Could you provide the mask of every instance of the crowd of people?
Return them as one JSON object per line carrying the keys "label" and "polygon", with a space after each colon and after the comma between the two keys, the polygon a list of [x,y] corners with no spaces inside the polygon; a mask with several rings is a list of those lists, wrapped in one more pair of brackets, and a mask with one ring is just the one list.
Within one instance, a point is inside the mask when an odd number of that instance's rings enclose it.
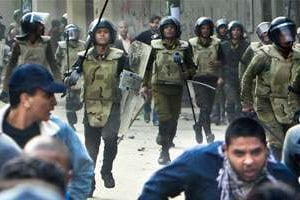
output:
{"label": "crowd of people", "polygon": [[[90,24],[87,42],[80,39],[80,28],[75,24],[67,24],[67,20],[53,20],[52,26],[47,36],[43,19],[37,12],[20,13],[16,11],[5,44],[7,52],[2,54],[1,68],[5,71],[2,91],[0,99],[7,104],[0,109],[0,199],[13,195],[20,199],[35,197],[42,199],[63,199],[82,200],[92,196],[96,188],[95,169],[101,141],[103,139],[104,147],[100,172],[105,188],[114,188],[113,164],[118,152],[118,135],[121,124],[122,109],[121,104],[123,92],[119,86],[120,77],[124,69],[134,73],[131,65],[130,45],[136,41],[144,43],[152,47],[140,88],[135,94],[145,97],[144,112],[144,119],[147,124],[152,120],[154,126],[158,126],[156,143],[162,147],[157,162],[164,166],[153,174],[145,184],[138,199],[145,200],[167,199],[184,192],[186,199],[219,199],[223,200],[254,199],[299,199],[300,151],[300,100],[300,50],[296,42],[296,24],[288,17],[276,17],[270,22],[261,22],[257,27],[256,32],[259,42],[250,42],[243,24],[235,20],[229,22],[223,18],[214,22],[211,18],[202,16],[195,21],[194,35],[187,40],[181,40],[182,27],[179,20],[171,16],[152,16],[149,21],[149,29],[133,37],[129,37],[127,21],[123,20],[116,25],[108,19],[95,20]],[[186,151],[172,162],[170,156],[170,149],[175,146],[174,140],[181,111],[181,104],[185,85],[193,108],[193,100],[199,109],[199,115],[194,117],[195,140],[200,144]],[[67,123],[51,113],[57,104],[55,93],[62,93],[65,98]],[[224,142],[214,142],[215,136],[211,127],[213,121],[217,125],[230,123],[226,130]],[[78,110],[84,113],[83,123],[85,143],[81,142],[76,132],[77,116]],[[204,137],[208,145],[202,144]]]}

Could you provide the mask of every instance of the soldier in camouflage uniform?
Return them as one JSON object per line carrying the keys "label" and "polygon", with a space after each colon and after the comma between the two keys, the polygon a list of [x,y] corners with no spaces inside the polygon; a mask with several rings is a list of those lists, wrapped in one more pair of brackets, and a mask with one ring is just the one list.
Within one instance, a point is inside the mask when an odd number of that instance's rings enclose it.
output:
{"label": "soldier in camouflage uniform", "polygon": [[221,45],[222,51],[224,55],[224,61],[225,65],[222,68],[222,74],[224,82],[224,87],[226,99],[226,109],[228,120],[231,123],[235,118],[240,117],[241,113],[240,94],[240,83],[238,75],[239,62],[242,56],[249,44],[243,37],[244,33],[244,29],[242,24],[237,21],[231,21],[228,26],[229,31],[230,39],[229,41],[224,41]]}
{"label": "soldier in camouflage uniform", "polygon": [[7,66],[6,71],[4,82],[3,90],[1,94],[1,98],[5,101],[8,96],[8,86],[7,86],[9,78],[12,72],[15,67],[21,64],[27,63],[34,64],[39,64],[50,68],[56,80],[61,80],[62,78],[59,68],[55,60],[54,55],[52,51],[50,41],[50,37],[44,36],[44,23],[41,16],[36,13],[32,12],[24,15],[21,20],[22,35],[17,36],[17,39],[14,44],[12,49],[12,53],[9,62]]}
{"label": "soldier in camouflage uniform", "polygon": [[[79,40],[80,32],[78,26],[70,24],[65,27],[64,34],[67,40],[58,42],[58,47],[55,54],[55,57],[60,66],[62,74],[68,72],[70,66],[67,66],[73,63],[77,60],[77,53],[85,49],[85,41]],[[77,84],[69,88],[68,87],[66,98],[66,114],[68,122],[75,131],[75,127],[74,125],[78,122],[76,112],[82,108],[82,102],[80,97],[82,84],[82,81],[78,81]]]}
{"label": "soldier in camouflage uniform", "polygon": [[286,130],[294,124],[294,120],[295,112],[300,109],[300,96],[297,94],[288,90],[289,85],[293,85],[292,81],[297,77],[297,70],[300,64],[300,52],[293,48],[293,44],[295,40],[296,30],[295,22],[285,17],[276,17],[271,23],[268,35],[273,44],[274,45],[264,45],[261,49],[261,53],[259,53],[254,57],[243,76],[242,83],[242,90],[241,94],[243,109],[245,111],[249,111],[253,110],[252,83],[253,79],[256,78],[255,98],[256,100],[256,111],[259,118],[269,130],[268,139],[271,150],[277,159],[280,160],[282,148]]}
{"label": "soldier in camouflage uniform", "polygon": [[[193,78],[193,80],[207,84],[217,88],[218,80],[220,76],[221,58],[220,44],[219,40],[212,37],[214,28],[213,22],[210,18],[206,17],[200,17],[196,22],[195,26],[194,31],[197,37],[190,38],[188,42],[192,45],[194,62],[197,67],[196,73]],[[214,142],[214,134],[212,134],[210,122],[210,115],[212,108],[214,100],[215,94],[215,90],[198,84],[193,84],[194,89],[196,97],[196,102],[200,109],[199,117],[198,122],[199,127],[203,127],[208,143]]]}
{"label": "soldier in camouflage uniform", "polygon": [[[93,21],[90,26],[90,39],[93,42],[94,46],[88,50],[86,59],[84,61],[82,66],[77,68],[76,65],[81,63],[80,59],[83,59],[84,52],[79,52],[79,57],[70,76],[65,79],[66,83],[71,85],[79,79],[81,72],[84,80],[84,103],[85,107],[84,122],[84,127],[85,143],[89,153],[96,164],[100,144],[102,136],[104,143],[103,162],[101,170],[101,174],[105,188],[111,188],[115,187],[115,181],[112,174],[113,162],[117,153],[117,149],[118,133],[120,125],[120,110],[121,92],[119,88],[119,84],[120,74],[125,67],[127,62],[123,51],[119,49],[111,47],[115,41],[117,33],[112,23],[106,19],[102,19],[97,25],[97,21]],[[91,195],[95,188],[95,177],[93,183],[91,190]]]}
{"label": "soldier in camouflage uniform", "polygon": [[[149,65],[146,71],[143,86],[143,92],[151,88],[152,90],[154,100],[155,108],[159,115],[159,130],[157,138],[157,143],[162,146],[161,152],[158,161],[159,164],[167,164],[170,162],[169,149],[171,146],[176,133],[178,120],[181,108],[181,103],[184,81],[186,79],[192,76],[196,70],[193,62],[191,49],[187,41],[178,40],[181,34],[180,24],[176,18],[168,16],[162,19],[160,23],[159,28],[162,38],[163,39],[152,40],[151,45],[153,49],[151,57],[149,61]],[[173,59],[175,53],[179,54],[182,59],[184,71],[183,73],[180,67]]]}

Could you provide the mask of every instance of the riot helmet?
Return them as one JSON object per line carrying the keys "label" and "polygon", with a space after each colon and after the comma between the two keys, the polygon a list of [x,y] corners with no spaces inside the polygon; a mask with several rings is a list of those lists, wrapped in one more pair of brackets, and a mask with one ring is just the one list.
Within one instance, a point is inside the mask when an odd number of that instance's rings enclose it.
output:
{"label": "riot helmet", "polygon": [[69,24],[65,27],[64,32],[65,37],[67,37],[68,35],[69,40],[77,40],[75,41],[79,40],[80,32],[79,27],[74,24]]}
{"label": "riot helmet", "polygon": [[213,28],[214,30],[214,25],[212,19],[208,17],[200,17],[196,22],[194,28],[194,32],[198,37],[200,33],[200,30],[201,26],[206,25],[208,25],[210,29],[209,37],[210,36],[212,36],[214,31]]}
{"label": "riot helmet", "polygon": [[[268,35],[271,41],[275,43],[277,45],[284,48],[288,46],[290,46],[290,48],[295,40],[296,32],[296,25],[293,21],[286,17],[282,16],[281,16],[272,20],[268,33]],[[282,46],[283,42],[286,45]]]}
{"label": "riot helmet", "polygon": [[239,28],[241,31],[241,38],[245,37],[244,36],[244,29],[243,25],[238,21],[235,20],[231,21],[228,25],[229,35],[231,39],[232,37],[232,30],[235,28]]}
{"label": "riot helmet", "polygon": [[162,19],[159,24],[159,30],[162,37],[163,38],[164,38],[163,31],[163,30],[166,25],[170,25],[171,24],[175,26],[177,34],[176,33],[176,38],[179,38],[181,34],[181,28],[180,23],[175,17],[169,16],[167,16],[163,18]]}
{"label": "riot helmet", "polygon": [[[32,12],[25,14],[21,19],[21,27],[23,34],[23,36],[26,36],[31,33],[38,33],[38,30],[40,25],[44,26],[44,22],[41,16],[34,12]],[[40,34],[43,35],[43,33]]]}
{"label": "riot helmet", "polygon": [[89,34],[88,41],[90,37],[94,43],[95,41],[95,34],[96,30],[100,29],[101,28],[107,28],[109,30],[110,34],[110,42],[112,45],[115,41],[117,36],[117,32],[115,26],[108,20],[104,18],[103,17],[97,25],[98,19],[96,19],[90,23],[89,28]]}
{"label": "riot helmet", "polygon": [[228,27],[228,21],[224,18],[219,19],[217,20],[215,25],[216,29],[216,32],[218,32],[219,28],[224,27],[227,29]]}
{"label": "riot helmet", "polygon": [[256,33],[257,35],[260,40],[265,44],[270,43],[270,40],[268,36],[268,31],[270,27],[271,23],[269,22],[262,22],[257,26]]}

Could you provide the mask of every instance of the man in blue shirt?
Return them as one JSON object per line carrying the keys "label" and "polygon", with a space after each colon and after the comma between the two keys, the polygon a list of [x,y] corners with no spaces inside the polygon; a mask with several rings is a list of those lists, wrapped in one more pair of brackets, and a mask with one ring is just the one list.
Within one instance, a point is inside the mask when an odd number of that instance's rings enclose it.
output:
{"label": "man in blue shirt", "polygon": [[245,199],[248,193],[255,187],[266,182],[274,182],[281,181],[289,185],[299,191],[297,179],[285,166],[275,161],[272,155],[270,155],[267,146],[265,131],[261,125],[256,121],[250,118],[239,118],[232,122],[227,129],[225,135],[225,143],[221,142],[216,142],[206,146],[198,146],[185,152],[169,165],[157,171],[145,184],[139,200],[151,200],[168,199],[168,197],[174,197],[184,192],[187,200],[213,200],[217,199],[224,200]]}

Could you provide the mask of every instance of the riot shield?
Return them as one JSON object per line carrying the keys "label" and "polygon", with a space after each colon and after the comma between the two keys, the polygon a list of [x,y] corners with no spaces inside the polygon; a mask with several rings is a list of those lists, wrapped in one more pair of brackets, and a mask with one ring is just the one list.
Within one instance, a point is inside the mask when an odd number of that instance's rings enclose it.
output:
{"label": "riot shield", "polygon": [[119,131],[119,137],[123,138],[138,114],[142,108],[145,102],[144,98],[138,93],[141,87],[142,82],[151,52],[152,47],[148,45],[139,41],[134,41],[131,45],[129,49],[129,61],[130,71],[123,70],[121,76],[119,88],[122,90],[121,111],[121,123]]}

